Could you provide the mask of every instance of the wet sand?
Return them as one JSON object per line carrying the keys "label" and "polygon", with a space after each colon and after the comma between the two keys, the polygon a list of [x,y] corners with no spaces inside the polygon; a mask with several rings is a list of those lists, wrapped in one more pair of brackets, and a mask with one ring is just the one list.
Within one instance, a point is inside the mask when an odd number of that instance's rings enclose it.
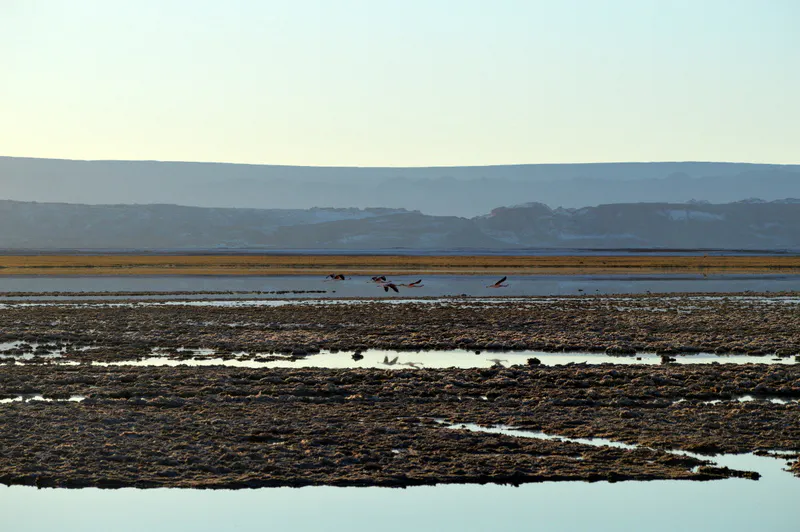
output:
{"label": "wet sand", "polygon": [[[87,362],[136,360],[161,347],[163,356],[179,359],[207,356],[241,358],[286,354],[296,358],[312,357],[319,349],[448,349],[454,346],[479,350],[601,350],[625,356],[644,350],[670,354],[698,351],[792,357],[800,352],[800,317],[795,304],[778,304],[749,294],[745,297],[624,297],[541,298],[485,303],[474,301],[298,305],[262,308],[249,307],[13,305],[0,311],[1,341],[30,343],[5,350],[0,378],[0,399],[39,394],[52,401],[15,401],[0,403],[0,483],[68,487],[185,487],[230,488],[318,485],[359,486],[403,486],[444,483],[518,483],[551,480],[620,480],[757,478],[749,472],[729,470],[663,451],[674,448],[710,454],[776,450],[799,451],[800,423],[800,365],[729,364],[640,366],[538,365],[468,369],[359,369],[96,366]],[[575,438],[599,437],[644,446],[630,450],[447,429],[439,422],[513,426]],[[756,397],[752,402],[736,401],[742,394]],[[786,405],[765,399],[786,398]]]}

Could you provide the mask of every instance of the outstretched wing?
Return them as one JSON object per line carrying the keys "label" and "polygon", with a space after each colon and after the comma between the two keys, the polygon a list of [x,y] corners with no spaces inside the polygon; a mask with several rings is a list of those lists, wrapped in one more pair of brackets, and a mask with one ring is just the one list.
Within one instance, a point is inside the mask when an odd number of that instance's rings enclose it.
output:
{"label": "outstretched wing", "polygon": [[508,276],[505,276],[499,280],[496,284],[497,285],[499,285],[506,281],[507,277]]}
{"label": "outstretched wing", "polygon": [[389,284],[388,287],[389,287],[395,292],[399,292],[399,291],[396,285],[392,284]]}

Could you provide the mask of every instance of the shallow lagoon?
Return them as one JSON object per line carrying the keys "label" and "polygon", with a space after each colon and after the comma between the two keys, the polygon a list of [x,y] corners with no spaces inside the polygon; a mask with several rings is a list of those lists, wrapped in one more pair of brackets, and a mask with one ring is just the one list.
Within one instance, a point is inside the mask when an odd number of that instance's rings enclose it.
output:
{"label": "shallow lagoon", "polygon": [[[84,292],[127,291],[133,292],[216,291],[326,291],[328,293],[294,294],[290,297],[438,297],[465,294],[472,296],[521,296],[615,294],[703,292],[710,293],[791,291],[800,289],[800,275],[722,275],[682,274],[670,275],[657,274],[653,275],[585,275],[569,276],[536,275],[510,276],[507,288],[493,289],[486,286],[498,280],[499,276],[469,275],[432,275],[400,276],[391,279],[398,283],[407,283],[423,277],[424,287],[412,289],[400,288],[400,293],[386,292],[370,281],[368,276],[358,276],[346,281],[325,282],[322,276],[60,276],[0,276],[0,292]],[[262,297],[286,298],[286,294],[266,294]]]}

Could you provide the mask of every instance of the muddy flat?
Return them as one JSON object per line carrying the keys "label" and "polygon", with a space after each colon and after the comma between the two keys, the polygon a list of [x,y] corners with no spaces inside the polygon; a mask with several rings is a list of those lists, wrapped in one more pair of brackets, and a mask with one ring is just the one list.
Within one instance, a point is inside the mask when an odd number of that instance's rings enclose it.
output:
{"label": "muddy flat", "polygon": [[385,349],[406,351],[462,349],[563,352],[568,351],[606,352],[629,356],[642,351],[666,355],[685,353],[738,354],[791,357],[800,353],[800,316],[797,293],[774,297],[762,294],[674,296],[668,295],[542,297],[486,299],[475,298],[387,301],[366,299],[343,303],[321,300],[272,306],[250,305],[226,305],[176,301],[169,305],[145,304],[133,299],[95,300],[88,303],[6,303],[0,314],[0,341],[59,345],[77,348],[69,352],[70,361],[109,361],[134,359],[149,355],[154,348],[209,350],[222,355],[233,353],[293,353],[306,357],[322,350],[346,350]]}
{"label": "muddy flat", "polygon": [[[800,364],[672,364],[671,357],[701,352],[792,360],[800,353],[800,328],[795,295],[779,302],[764,295],[747,296],[526,298],[509,301],[389,302],[368,301],[350,305],[303,304],[268,307],[161,306],[112,303],[26,305],[10,304],[0,312],[3,363],[0,379],[0,483],[60,487],[151,487],[238,488],[317,485],[398,487],[428,484],[622,480],[758,478],[757,472],[716,466],[714,454],[786,451],[796,470],[800,436]],[[155,358],[189,362],[206,358],[312,360],[320,350],[343,351],[354,357],[363,349],[445,350],[455,348],[498,353],[494,367],[432,369],[424,367],[424,352],[416,355],[422,366],[386,369],[256,368],[222,366],[136,366],[133,362]],[[631,358],[644,351],[662,354],[660,366],[571,364],[546,366],[534,358],[512,366],[503,353],[534,348],[553,353],[568,350],[601,351]],[[469,425],[514,427],[568,438],[605,438],[631,447],[599,446],[470,430]],[[698,453],[689,457],[674,453],[674,449]]]}

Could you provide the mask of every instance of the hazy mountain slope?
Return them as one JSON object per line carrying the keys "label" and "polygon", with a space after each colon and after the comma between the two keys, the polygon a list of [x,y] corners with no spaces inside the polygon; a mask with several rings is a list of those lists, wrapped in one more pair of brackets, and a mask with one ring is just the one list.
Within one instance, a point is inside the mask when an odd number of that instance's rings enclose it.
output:
{"label": "hazy mountain slope", "polygon": [[24,201],[102,204],[125,203],[163,203],[210,207],[307,209],[313,207],[366,207],[376,205],[417,210],[427,214],[471,217],[487,212],[496,206],[535,200],[554,206],[577,207],[607,203],[650,201],[683,202],[693,198],[719,202],[737,201],[754,195],[768,200],[800,196],[800,166],[763,165],[695,162],[563,164],[420,168],[343,168],[135,161],[78,161],[0,157],[0,197]]}
{"label": "hazy mountain slope", "polygon": [[275,210],[198,208],[167,205],[77,205],[0,201],[0,248],[62,249],[67,248],[89,248],[190,249],[224,247],[351,249],[396,248],[508,248],[531,247],[578,248],[693,248],[800,249],[800,200],[771,202],[742,202],[726,204],[678,203],[611,204],[577,209],[553,209],[540,203],[494,209],[490,214],[473,218],[434,216],[402,210],[376,209],[345,209]]}
{"label": "hazy mountain slope", "polygon": [[274,233],[283,226],[301,224],[309,227],[334,220],[361,219],[407,212],[403,210],[377,209],[360,210],[356,209],[267,210],[247,209],[226,209],[187,207],[172,205],[89,205],[0,201],[0,224],[4,229],[0,234],[0,248],[197,248],[221,246],[240,247],[272,245]]}
{"label": "hazy mountain slope", "polygon": [[800,248],[800,202],[741,202],[717,205],[692,203],[688,204],[658,203],[615,204],[579,209],[550,209],[542,203],[495,209],[490,215],[476,219],[477,225],[485,234],[517,246],[546,247],[580,247],[603,248],[634,247],[701,248]]}
{"label": "hazy mountain slope", "polygon": [[472,220],[454,217],[438,217],[425,215],[418,213],[408,213],[360,220],[348,220],[310,226],[302,225],[280,228],[276,233],[273,242],[276,247],[328,248],[347,249],[393,248],[398,247],[423,249],[428,248],[483,247],[502,247],[502,243],[481,233]]}

